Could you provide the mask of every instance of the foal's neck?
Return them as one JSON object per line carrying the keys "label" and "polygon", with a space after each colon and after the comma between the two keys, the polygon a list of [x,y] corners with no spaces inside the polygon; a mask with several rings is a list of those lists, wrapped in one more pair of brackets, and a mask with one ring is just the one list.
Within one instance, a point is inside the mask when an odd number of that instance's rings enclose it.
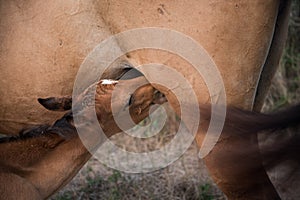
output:
{"label": "foal's neck", "polygon": [[42,197],[48,197],[58,190],[71,180],[80,169],[91,156],[90,154],[82,144],[79,138],[75,127],[69,123],[65,116],[52,126],[40,126],[26,131],[18,137],[4,138],[0,140],[0,172],[8,173],[12,173],[28,180],[38,190]]}
{"label": "foal's neck", "polygon": [[[24,139],[20,137],[18,138],[8,138],[2,139],[2,141],[0,144],[0,162],[6,165],[6,166],[26,168],[31,166],[38,162],[45,157],[45,155],[54,149],[60,142],[64,140],[63,138],[57,135],[51,133],[43,135],[43,134],[29,138]],[[3,140],[8,140],[4,142]]]}

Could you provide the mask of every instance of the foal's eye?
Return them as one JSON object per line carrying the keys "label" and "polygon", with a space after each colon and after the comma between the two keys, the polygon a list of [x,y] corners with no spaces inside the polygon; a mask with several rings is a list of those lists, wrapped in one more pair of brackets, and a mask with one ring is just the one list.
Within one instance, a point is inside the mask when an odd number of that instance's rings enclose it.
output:
{"label": "foal's eye", "polygon": [[134,100],[134,99],[133,95],[131,95],[128,102],[128,106],[132,105],[132,104]]}

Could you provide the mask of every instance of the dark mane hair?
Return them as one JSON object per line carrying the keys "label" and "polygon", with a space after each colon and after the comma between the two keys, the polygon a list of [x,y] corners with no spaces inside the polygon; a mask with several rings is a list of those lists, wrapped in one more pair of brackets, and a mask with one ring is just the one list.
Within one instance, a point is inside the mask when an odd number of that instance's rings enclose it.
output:
{"label": "dark mane hair", "polygon": [[69,133],[73,133],[77,129],[69,122],[74,119],[73,118],[72,113],[70,112],[66,114],[62,117],[62,118],[56,121],[52,126],[48,124],[44,124],[35,126],[21,130],[18,135],[13,136],[9,136],[0,138],[0,143],[10,142],[24,140],[37,137],[50,135],[51,134],[56,134],[65,137],[65,135]]}
{"label": "dark mane hair", "polygon": [[19,133],[19,135],[12,136],[8,136],[0,138],[0,143],[2,143],[16,141],[22,140],[30,138],[36,137],[47,134],[48,133],[51,126],[46,124],[42,124],[44,125],[39,125],[25,129],[21,130]]}

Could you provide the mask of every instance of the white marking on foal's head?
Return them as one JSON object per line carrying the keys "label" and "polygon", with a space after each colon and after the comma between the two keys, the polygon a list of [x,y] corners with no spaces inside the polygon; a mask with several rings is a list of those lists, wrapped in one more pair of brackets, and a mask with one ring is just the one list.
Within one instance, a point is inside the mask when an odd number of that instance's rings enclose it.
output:
{"label": "white marking on foal's head", "polygon": [[103,85],[107,85],[114,84],[118,83],[118,81],[109,79],[104,79],[99,82]]}

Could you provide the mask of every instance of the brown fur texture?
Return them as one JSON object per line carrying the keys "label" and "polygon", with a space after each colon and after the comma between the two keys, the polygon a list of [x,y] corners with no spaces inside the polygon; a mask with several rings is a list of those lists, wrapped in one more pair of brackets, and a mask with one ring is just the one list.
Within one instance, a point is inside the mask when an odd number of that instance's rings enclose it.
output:
{"label": "brown fur texture", "polygon": [[[299,156],[296,156],[296,152],[299,152],[299,138],[294,141],[284,142],[279,141],[274,145],[268,149],[261,149],[265,152],[263,157],[257,142],[257,133],[261,131],[268,131],[269,134],[276,134],[276,131],[291,126],[300,124],[300,104],[286,110],[272,114],[261,114],[254,112],[244,111],[234,108],[228,109],[224,128],[218,142],[208,156],[204,158],[206,164],[210,166],[218,166],[209,168],[210,173],[214,178],[218,184],[230,199],[280,199],[280,198],[270,180],[263,178],[266,174],[259,169],[266,167],[271,168],[284,160],[292,159],[299,163]],[[203,123],[207,126],[207,121]],[[263,165],[263,158],[265,166]]]}

